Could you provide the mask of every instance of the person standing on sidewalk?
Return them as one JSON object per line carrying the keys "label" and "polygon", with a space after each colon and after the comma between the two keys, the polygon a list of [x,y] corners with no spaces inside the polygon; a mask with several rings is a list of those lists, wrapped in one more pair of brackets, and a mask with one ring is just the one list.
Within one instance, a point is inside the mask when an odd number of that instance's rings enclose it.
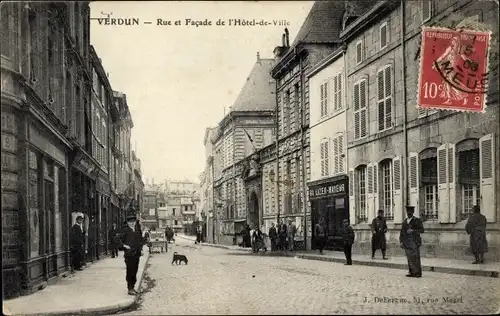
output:
{"label": "person standing on sidewalk", "polygon": [[406,206],[407,218],[403,221],[399,237],[400,245],[405,251],[408,262],[409,270],[409,274],[407,274],[407,277],[416,277],[418,278],[422,276],[422,271],[420,253],[420,247],[422,244],[422,240],[420,234],[424,233],[424,229],[422,221],[418,218],[413,216],[414,214],[414,206]]}
{"label": "person standing on sidewalk", "polygon": [[277,233],[276,228],[274,223],[272,223],[272,225],[270,229],[269,230],[268,234],[270,239],[271,245],[271,251],[276,251],[276,249]]}
{"label": "person standing on sidewalk", "polygon": [[292,220],[289,220],[289,224],[287,228],[288,236],[288,248],[290,251],[294,251],[295,237],[297,230],[295,224],[293,224]]}
{"label": "person standing on sidewalk", "polygon": [[141,231],[137,229],[135,210],[127,216],[127,227],[123,230],[120,242],[120,249],[124,250],[124,255],[126,267],[126,280],[129,295],[135,295],[139,293],[134,288],[137,281],[137,273],[139,265],[140,256],[142,255],[143,240]]}
{"label": "person standing on sidewalk", "polygon": [[116,223],[113,223],[112,228],[109,232],[109,239],[110,243],[111,253],[112,258],[118,257],[118,249],[120,237],[120,233],[117,227]]}
{"label": "person standing on sidewalk", "polygon": [[344,265],[352,265],[352,246],[354,242],[355,238],[355,234],[353,229],[349,224],[349,220],[344,218],[343,222],[344,226],[343,234],[344,248],[344,253],[346,257],[346,264]]}
{"label": "person standing on sidewalk", "polygon": [[375,253],[377,249],[381,249],[384,260],[387,260],[386,253],[386,239],[385,234],[387,231],[387,227],[386,220],[384,217],[384,210],[378,210],[378,216],[373,219],[371,227],[372,231],[372,259],[375,259]]}
{"label": "person standing on sidewalk", "polygon": [[286,223],[285,225],[283,221],[281,218],[278,228],[279,246],[280,250],[284,251],[288,248],[286,248],[287,236],[287,228]]}
{"label": "person standing on sidewalk", "polygon": [[320,254],[323,254],[323,250],[327,241],[327,235],[326,226],[325,226],[323,217],[321,217],[318,222],[315,226],[315,240],[316,246],[319,250]]}
{"label": "person standing on sidewalk", "polygon": [[72,227],[70,233],[70,240],[71,262],[72,268],[75,270],[81,271],[82,262],[84,258],[84,248],[85,238],[84,233],[82,228],[83,218],[82,216],[78,215],[76,219],[76,223]]}
{"label": "person standing on sidewalk", "polygon": [[473,208],[474,213],[469,216],[465,229],[470,236],[470,243],[471,249],[475,257],[475,261],[472,263],[475,264],[484,263],[484,253],[488,251],[488,245],[486,237],[486,228],[487,220],[485,216],[480,213],[480,208],[477,204]]}

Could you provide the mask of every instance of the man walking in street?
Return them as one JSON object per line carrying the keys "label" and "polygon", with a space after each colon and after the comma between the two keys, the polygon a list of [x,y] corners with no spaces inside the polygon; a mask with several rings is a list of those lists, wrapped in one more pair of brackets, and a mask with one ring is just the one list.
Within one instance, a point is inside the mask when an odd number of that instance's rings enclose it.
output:
{"label": "man walking in street", "polygon": [[344,226],[343,234],[344,248],[344,253],[346,257],[346,264],[344,265],[352,265],[352,246],[354,242],[355,238],[355,234],[353,229],[349,224],[349,220],[344,218],[343,222]]}
{"label": "man walking in street", "polygon": [[419,218],[413,216],[414,214],[414,206],[406,206],[407,215],[407,219],[403,221],[399,238],[401,249],[402,247],[405,251],[408,262],[409,270],[409,274],[407,274],[407,277],[416,277],[418,278],[422,276],[422,271],[420,253],[420,247],[422,244],[422,240],[420,234],[424,233],[424,228],[422,222]]}
{"label": "man walking in street", "polygon": [[272,225],[270,229],[269,230],[269,236],[271,244],[271,251],[276,251],[276,249],[277,233],[276,228],[274,223],[272,223]]}
{"label": "man walking in street", "polygon": [[375,259],[375,253],[377,249],[381,249],[384,261],[387,259],[386,254],[386,239],[385,234],[387,231],[387,226],[386,221],[384,217],[384,211],[379,209],[377,217],[373,219],[371,227],[372,231],[372,259]]}
{"label": "man walking in street", "polygon": [[83,216],[78,215],[76,219],[76,223],[72,227],[70,233],[70,238],[71,260],[72,269],[80,271],[82,270],[81,266],[84,258],[84,248],[85,238],[84,233],[82,228],[83,220]]}
{"label": "man walking in street", "polygon": [[480,213],[480,207],[476,205],[473,208],[474,213],[470,215],[466,225],[466,231],[470,236],[470,243],[471,249],[475,257],[473,264],[480,264],[484,263],[484,253],[488,251],[488,245],[486,237],[486,227],[487,221],[485,216]]}
{"label": "man walking in street", "polygon": [[111,253],[111,257],[114,258],[118,256],[118,249],[120,238],[120,232],[118,231],[116,223],[113,223],[112,228],[109,232],[109,236],[108,236],[110,243]]}
{"label": "man walking in street", "polygon": [[315,240],[316,248],[319,249],[320,254],[323,254],[323,250],[327,241],[327,235],[326,226],[325,226],[323,217],[321,217],[318,222],[315,226]]}
{"label": "man walking in street", "polygon": [[127,227],[123,230],[120,242],[120,249],[124,249],[124,255],[126,267],[126,279],[129,296],[139,294],[134,288],[137,279],[137,273],[139,265],[140,256],[142,255],[143,240],[142,235],[136,224],[136,216],[135,211],[132,210],[127,217]]}
{"label": "man walking in street", "polygon": [[290,251],[294,251],[295,236],[297,231],[295,224],[293,224],[292,220],[289,220],[289,223],[287,228],[288,236],[288,248]]}

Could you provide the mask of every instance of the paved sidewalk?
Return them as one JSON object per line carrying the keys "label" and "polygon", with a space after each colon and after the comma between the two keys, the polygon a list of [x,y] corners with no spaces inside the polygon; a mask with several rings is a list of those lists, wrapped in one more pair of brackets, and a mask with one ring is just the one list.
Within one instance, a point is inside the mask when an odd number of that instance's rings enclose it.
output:
{"label": "paved sidewalk", "polygon": [[[476,265],[471,263],[472,258],[465,258],[470,260],[468,261],[433,258],[422,258],[422,268],[424,272],[436,272],[452,274],[468,275],[490,277],[498,278],[500,271],[500,263],[496,262],[488,262],[484,264]],[[391,257],[387,260],[377,259],[373,260],[365,255],[353,254],[353,265],[374,266],[406,270],[408,267],[406,257]],[[287,252],[282,255],[304,259],[345,263],[345,257],[343,253],[338,251],[328,251],[324,250],[324,255],[320,255],[316,252],[310,251]],[[202,243],[202,245],[207,246],[227,249],[231,250],[250,251],[252,249],[235,246],[218,245],[214,244]],[[194,241],[196,237],[182,235],[178,235],[178,237]],[[274,254],[268,251],[269,255]]]}
{"label": "paved sidewalk", "polygon": [[[33,294],[4,301],[4,314],[11,315],[29,315],[38,314],[61,315],[90,313],[95,314],[107,314],[119,311],[130,307],[138,300],[139,296],[131,296],[127,294],[125,275],[125,264],[123,258],[123,252],[119,252],[119,258],[106,258],[98,261],[83,270],[61,279],[55,284]],[[137,275],[136,290],[139,290],[149,255],[148,247],[144,247]]]}

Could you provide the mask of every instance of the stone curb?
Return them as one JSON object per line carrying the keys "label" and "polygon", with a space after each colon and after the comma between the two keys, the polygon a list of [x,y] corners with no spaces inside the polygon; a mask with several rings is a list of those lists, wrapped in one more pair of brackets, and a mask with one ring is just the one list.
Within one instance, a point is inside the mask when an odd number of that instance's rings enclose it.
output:
{"label": "stone curb", "polygon": [[[478,270],[461,268],[445,267],[422,265],[422,270],[425,272],[433,272],[472,276],[477,276],[499,278],[499,272],[491,270]],[[375,261],[353,260],[353,264],[367,266],[406,270],[408,269],[407,264],[396,263]],[[301,259],[323,261],[339,263],[345,263],[345,259],[317,255],[303,254],[284,254],[284,256],[297,258]],[[250,251],[250,249],[236,249],[221,245],[203,243],[200,245],[206,246],[231,250]],[[184,236],[177,236],[189,240],[195,240]]]}
{"label": "stone curb", "polygon": [[[56,316],[71,315],[107,315],[114,314],[127,309],[131,307],[139,301],[140,295],[136,295],[133,299],[129,300],[126,302],[95,308],[90,308],[74,310],[60,311],[48,313],[44,313],[43,315],[52,315]],[[146,270],[150,255],[148,254],[143,267],[142,271],[138,271],[139,276],[138,279],[138,289],[140,289],[142,284],[144,274]],[[26,314],[29,315],[42,315],[40,314]]]}

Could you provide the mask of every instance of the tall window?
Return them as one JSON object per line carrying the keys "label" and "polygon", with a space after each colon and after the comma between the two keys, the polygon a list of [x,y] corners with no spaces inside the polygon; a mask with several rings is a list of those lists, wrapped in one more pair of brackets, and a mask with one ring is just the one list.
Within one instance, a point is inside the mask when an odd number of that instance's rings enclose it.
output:
{"label": "tall window", "polygon": [[472,212],[473,205],[480,205],[480,164],[479,159],[480,155],[477,141],[471,141],[469,143],[459,149],[458,156],[459,164],[458,181],[460,185],[462,200],[461,218],[465,220]]}
{"label": "tall window", "polygon": [[367,136],[367,107],[366,92],[367,94],[366,88],[367,80],[362,80],[354,85],[354,96],[353,100],[354,106],[354,117],[355,133],[354,138],[359,139],[363,138]]}
{"label": "tall window", "polygon": [[283,99],[283,103],[282,101],[283,107],[283,135],[281,136],[285,136],[289,134],[290,130],[290,91],[288,90],[284,92]]}
{"label": "tall window", "polygon": [[380,27],[379,33],[380,44],[380,48],[381,50],[388,46],[388,27],[387,22],[384,22]]}
{"label": "tall window", "polygon": [[380,165],[380,170],[379,174],[381,179],[381,190],[380,195],[381,201],[381,205],[383,208],[385,213],[385,217],[390,220],[394,219],[393,204],[393,195],[392,160],[384,160]]}
{"label": "tall window", "polygon": [[438,219],[438,184],[437,177],[438,173],[437,166],[437,149],[430,149],[422,152],[420,162],[420,171],[421,175],[420,177],[421,187],[423,190],[423,214],[425,219],[432,219],[430,220]]}
{"label": "tall window", "polygon": [[339,134],[333,138],[333,143],[334,165],[334,172],[332,173],[337,174],[344,173],[344,143],[343,134],[341,133]]}
{"label": "tall window", "polygon": [[29,182],[28,199],[30,222],[30,258],[35,258],[43,253],[41,246],[41,234],[42,228],[41,213],[39,207],[39,158],[36,152],[29,150]]}
{"label": "tall window", "polygon": [[366,166],[361,166],[357,168],[356,173],[356,213],[357,219],[362,222],[367,220],[367,170]]}
{"label": "tall window", "polygon": [[378,89],[378,99],[377,103],[378,111],[378,130],[383,131],[392,127],[392,66],[387,66],[382,69],[378,71],[377,77]]}
{"label": "tall window", "polygon": [[328,115],[328,81],[327,81],[320,85],[320,117],[322,118]]}
{"label": "tall window", "polygon": [[[29,27],[30,46],[29,51],[30,73],[30,79],[33,84],[38,74],[37,71],[37,53],[38,45],[37,47],[38,37],[38,32],[37,19],[36,15],[33,10],[30,10],[28,15]],[[6,23],[2,23],[3,26]],[[4,21],[3,19],[2,17],[2,21]]]}
{"label": "tall window", "polygon": [[324,177],[329,175],[329,144],[328,139],[326,139],[321,142],[320,147],[320,155],[321,173],[321,177]]}
{"label": "tall window", "polygon": [[356,63],[357,65],[361,63],[363,60],[363,41],[361,40],[356,43]]}
{"label": "tall window", "polygon": [[300,85],[296,84],[294,86],[294,99],[293,104],[294,102],[295,122],[295,128],[296,130],[300,129],[302,123],[301,114],[301,109],[299,101],[299,95],[300,91],[299,86]]}
{"label": "tall window", "polygon": [[342,97],[342,73],[341,73],[333,77],[333,100],[334,112],[342,110],[343,106]]}

